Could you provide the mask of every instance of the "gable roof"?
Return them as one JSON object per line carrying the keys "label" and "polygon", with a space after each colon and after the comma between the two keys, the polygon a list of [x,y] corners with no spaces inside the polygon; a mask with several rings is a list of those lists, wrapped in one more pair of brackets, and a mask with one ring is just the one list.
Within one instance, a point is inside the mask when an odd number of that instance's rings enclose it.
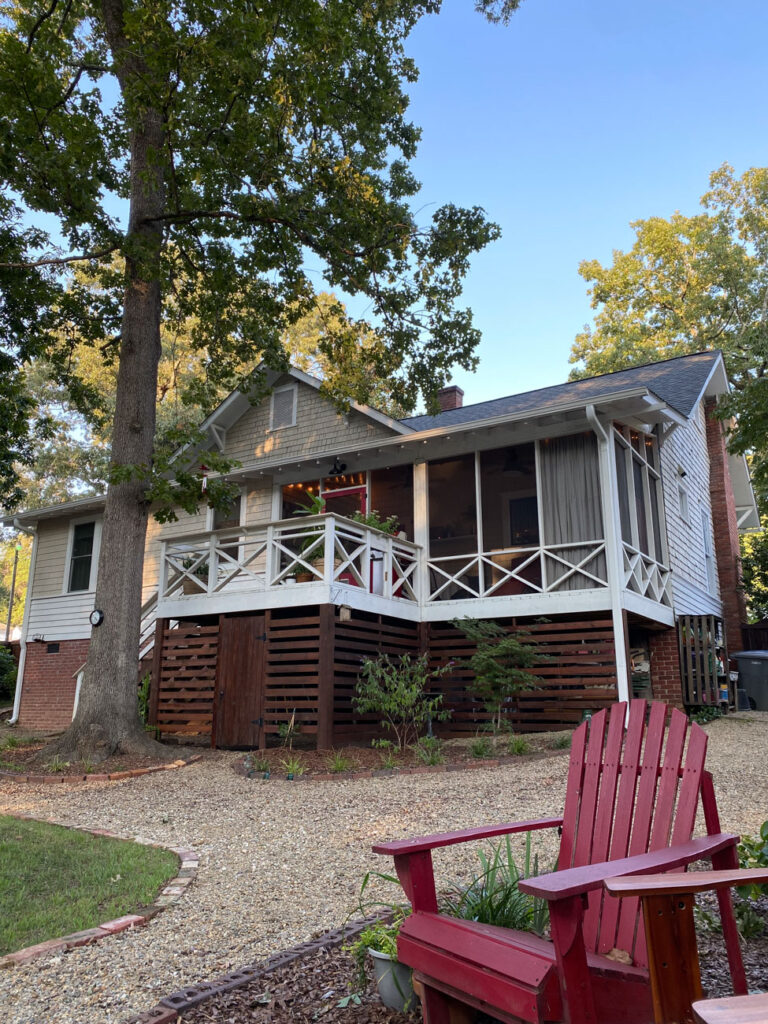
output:
{"label": "gable roof", "polygon": [[686,418],[690,416],[722,358],[719,349],[680,357],[505,397],[445,411],[433,416],[425,415],[406,418],[400,422],[414,430],[419,431],[468,423],[506,415],[517,415],[527,412],[538,414],[554,411],[560,406],[582,401],[586,404],[622,390],[634,388],[646,388]]}

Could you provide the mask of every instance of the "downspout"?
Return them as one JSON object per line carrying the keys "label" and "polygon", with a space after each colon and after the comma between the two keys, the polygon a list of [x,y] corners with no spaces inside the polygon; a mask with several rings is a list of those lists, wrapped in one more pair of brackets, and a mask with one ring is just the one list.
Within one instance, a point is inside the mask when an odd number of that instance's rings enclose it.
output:
{"label": "downspout", "polygon": [[606,551],[606,568],[610,593],[617,675],[617,694],[619,702],[630,700],[629,685],[629,669],[624,622],[624,610],[622,601],[623,579],[619,558],[620,550],[620,531],[617,504],[615,498],[617,489],[610,449],[611,435],[599,418],[594,405],[586,405],[586,417],[596,436],[597,441]]}
{"label": "downspout", "polygon": [[31,528],[21,525],[18,520],[14,518],[13,523],[14,528],[21,532],[33,537],[33,543],[23,617],[22,632],[20,643],[20,653],[13,709],[11,718],[7,721],[9,725],[15,725],[18,719],[20,708],[24,670],[25,668],[29,615],[38,546],[38,536],[36,527]]}

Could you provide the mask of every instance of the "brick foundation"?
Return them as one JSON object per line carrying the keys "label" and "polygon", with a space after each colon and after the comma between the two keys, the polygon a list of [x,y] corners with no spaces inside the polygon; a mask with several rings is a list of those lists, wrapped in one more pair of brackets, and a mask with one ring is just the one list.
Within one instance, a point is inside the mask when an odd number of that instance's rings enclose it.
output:
{"label": "brick foundation", "polygon": [[27,644],[19,719],[19,727],[49,732],[63,731],[71,723],[77,679],[73,676],[86,660],[89,644],[89,639],[57,641],[59,650],[55,654],[48,651],[54,645],[46,642],[31,642]]}
{"label": "brick foundation", "polygon": [[741,627],[746,621],[746,605],[743,583],[736,509],[728,462],[728,457],[723,422],[715,418],[715,403],[713,399],[706,402],[706,425],[710,467],[710,489],[715,552],[723,611],[726,645],[732,651],[742,648]]}
{"label": "brick foundation", "polygon": [[650,633],[649,638],[651,679],[653,698],[678,708],[682,708],[682,681],[679,658],[677,630],[673,628],[662,631]]}

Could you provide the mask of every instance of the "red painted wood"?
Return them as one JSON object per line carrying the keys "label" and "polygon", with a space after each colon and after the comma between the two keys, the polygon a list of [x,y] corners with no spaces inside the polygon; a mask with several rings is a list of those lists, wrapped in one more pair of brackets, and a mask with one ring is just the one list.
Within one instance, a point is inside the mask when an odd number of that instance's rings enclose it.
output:
{"label": "red painted wood", "polygon": [[563,818],[560,848],[557,867],[561,869],[571,867],[577,827],[588,723],[584,722],[573,734],[572,739]]}
{"label": "red painted wood", "polygon": [[394,857],[396,872],[414,911],[437,912],[437,902],[431,853],[427,850]]}
{"label": "red painted wood", "polygon": [[686,843],[669,848],[611,861],[569,869],[519,881],[519,887],[522,891],[551,900],[584,894],[602,885],[605,878],[626,874],[641,874],[678,868],[699,859],[706,858],[734,844],[738,837],[730,834],[721,834],[717,836],[704,836],[695,838]]}
{"label": "red painted wood", "polygon": [[463,842],[496,837],[514,833],[561,826],[563,818],[557,817],[547,818],[508,823],[487,827],[481,827],[436,834],[431,836],[382,843],[372,846],[373,852],[381,854],[398,855],[405,853],[414,853],[452,845]]}
{"label": "red painted wood", "polygon": [[[616,794],[618,784],[626,708],[624,704],[611,707],[607,734],[599,798],[595,822],[592,849],[592,859],[596,862],[608,860],[612,825],[614,818]],[[586,949],[596,951],[599,947],[599,932],[604,900],[603,892],[597,890],[589,895],[588,907],[584,921],[584,932]]]}
{"label": "red painted wood", "polygon": [[[699,794],[701,787],[708,737],[702,728],[692,723],[689,732],[688,746],[678,799],[678,807],[672,834],[672,842],[676,843],[689,838],[692,833],[696,815]],[[707,831],[715,832],[707,823]],[[704,804],[705,816],[708,810]]]}
{"label": "red painted wood", "polygon": [[564,1003],[567,1007],[566,1021],[570,1024],[596,1024],[597,1019],[581,926],[583,904],[577,896],[553,902],[550,907],[550,925]]}
{"label": "red painted wood", "polygon": [[593,716],[589,724],[589,732],[580,797],[580,803],[576,837],[572,866],[577,867],[591,862],[592,845],[603,759],[603,750],[607,718],[607,710],[603,710]]}
{"label": "red painted wood", "polygon": [[[741,944],[736,923],[730,891],[718,891],[717,895],[725,944],[734,991],[735,995],[745,995],[748,990],[741,949]],[[719,852],[712,859],[713,868],[718,869],[731,870],[739,867],[738,853],[735,843],[729,847]]]}

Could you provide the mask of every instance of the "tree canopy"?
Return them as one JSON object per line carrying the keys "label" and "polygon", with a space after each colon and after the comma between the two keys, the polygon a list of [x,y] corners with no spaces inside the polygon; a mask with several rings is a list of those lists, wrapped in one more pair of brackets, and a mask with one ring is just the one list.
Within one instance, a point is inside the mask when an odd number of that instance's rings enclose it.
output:
{"label": "tree canopy", "polygon": [[[313,307],[316,269],[332,289],[368,298],[372,319],[366,373],[353,378],[351,398],[367,400],[373,378],[388,379],[392,399],[407,408],[442,385],[455,365],[474,367],[478,334],[469,311],[456,306],[471,256],[499,234],[481,209],[443,205],[421,226],[409,205],[420,187],[409,169],[421,133],[407,117],[407,87],[418,75],[404,43],[418,19],[439,10],[440,0],[287,0],[267,5],[241,0],[216,8],[196,0],[100,0],[53,0],[43,8],[29,0],[14,0],[0,8],[0,125],[4,139],[0,167],[5,192],[0,203],[0,335],[2,339],[0,476],[9,506],[18,500],[14,465],[31,459],[36,437],[51,433],[50,421],[36,416],[26,385],[26,366],[43,358],[84,416],[99,406],[99,395],[72,363],[76,346],[86,345],[118,365],[96,602],[105,619],[93,635],[75,721],[58,750],[96,753],[147,745],[137,718],[135,697],[144,538],[152,495],[169,498],[168,472],[173,468],[176,500],[200,501],[200,467],[170,461],[154,442],[163,317],[170,314],[188,326],[192,349],[205,355],[197,399],[239,384],[243,365],[285,370],[288,360],[283,341],[287,330]],[[476,7],[492,20],[507,21],[520,0],[477,0]],[[325,354],[344,362],[350,334],[341,318],[341,328],[324,339]],[[336,400],[345,399],[344,379],[331,378],[327,387]],[[84,267],[87,283],[70,269]]]}
{"label": "tree canopy", "polygon": [[690,217],[677,213],[668,218],[654,217],[633,222],[635,241],[630,251],[614,250],[612,264],[603,267],[597,259],[582,262],[578,271],[588,284],[595,318],[576,338],[571,353],[572,379],[612,371],[706,349],[722,349],[733,394],[723,406],[723,414],[739,418],[730,444],[735,451],[754,452],[753,467],[757,483],[764,494],[768,486],[768,283],[768,168],[753,168],[738,177],[727,163],[710,176],[710,188],[701,199],[702,211]]}

